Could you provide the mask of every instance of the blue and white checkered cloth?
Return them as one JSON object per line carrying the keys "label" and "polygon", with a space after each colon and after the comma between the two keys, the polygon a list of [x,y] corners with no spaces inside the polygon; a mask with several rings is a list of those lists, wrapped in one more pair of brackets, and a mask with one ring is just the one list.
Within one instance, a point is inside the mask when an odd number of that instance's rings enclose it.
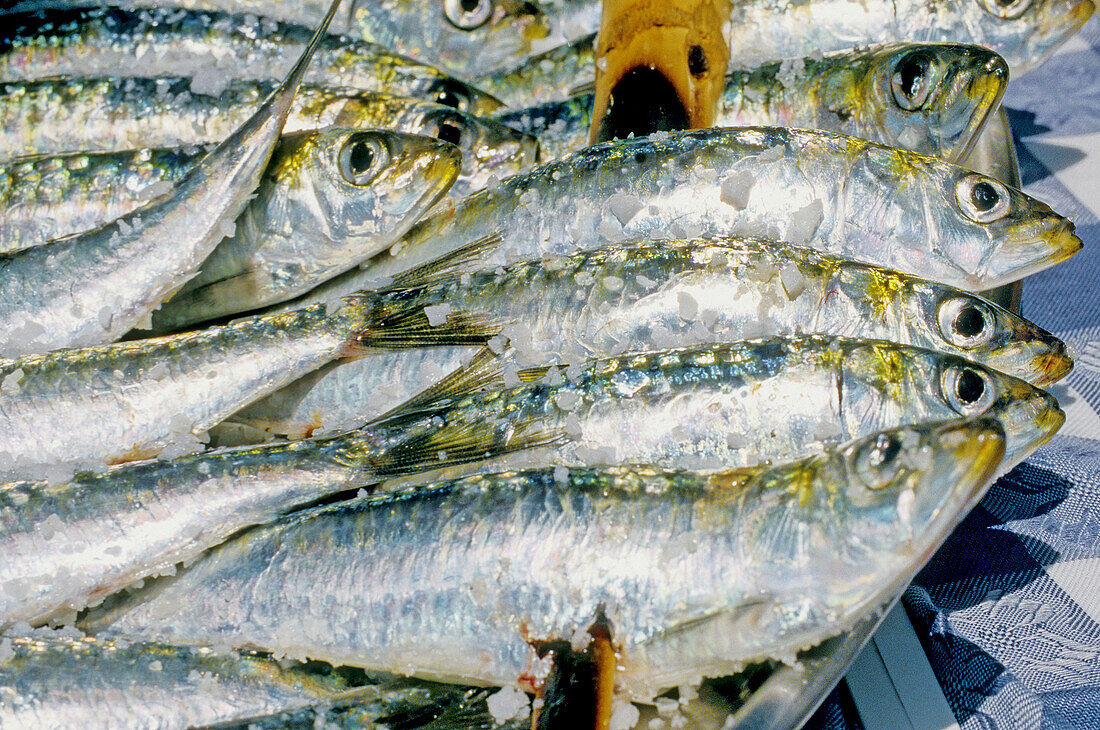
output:
{"label": "blue and white checkered cloth", "polygon": [[[923,571],[904,595],[904,602],[946,698],[962,730],[1097,730],[1100,726],[1100,210],[1100,19],[1094,18],[1044,66],[1011,83],[1004,102],[1014,131],[1024,189],[1074,221],[1086,248],[1069,261],[1024,281],[1023,314],[1068,342],[1076,363],[1072,374],[1052,389],[1067,413],[1067,423],[1053,441],[996,484]],[[860,725],[840,692],[834,692],[806,727],[810,728],[852,728]]]}

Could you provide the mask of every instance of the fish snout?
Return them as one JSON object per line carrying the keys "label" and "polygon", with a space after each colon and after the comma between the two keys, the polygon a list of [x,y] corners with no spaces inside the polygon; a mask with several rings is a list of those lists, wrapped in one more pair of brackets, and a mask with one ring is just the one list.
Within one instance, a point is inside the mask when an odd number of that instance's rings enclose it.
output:
{"label": "fish snout", "polygon": [[1065,343],[1060,340],[1055,339],[1049,343],[1047,349],[1033,358],[1033,366],[1039,377],[1035,380],[1035,385],[1048,385],[1059,381],[1072,371],[1074,363],[1067,350]]}

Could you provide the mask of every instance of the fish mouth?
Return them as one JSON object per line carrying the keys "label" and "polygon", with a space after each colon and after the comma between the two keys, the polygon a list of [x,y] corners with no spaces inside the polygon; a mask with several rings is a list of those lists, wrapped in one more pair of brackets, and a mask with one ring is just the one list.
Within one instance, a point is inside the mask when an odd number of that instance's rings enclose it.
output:
{"label": "fish mouth", "polygon": [[[1014,241],[1007,241],[1004,246],[994,247],[985,265],[981,285],[981,289],[990,289],[1012,283],[1069,259],[1083,248],[1083,240],[1076,235],[1074,223],[1061,217],[1034,223],[1041,230],[1036,235]],[[996,264],[998,271],[990,270]]]}
{"label": "fish mouth", "polygon": [[1072,359],[1069,355],[1064,341],[1058,340],[1049,346],[1047,350],[1041,354],[1035,356],[1032,360],[1033,370],[1039,374],[1032,382],[1036,385],[1043,386],[1052,384],[1067,376],[1072,371],[1074,364]]}
{"label": "fish mouth", "polygon": [[1028,457],[1037,449],[1048,442],[1065,422],[1065,415],[1055,399],[1045,391],[1034,390],[1030,395],[1020,397],[1003,412],[1002,417],[1006,435],[1006,450],[1001,473],[1005,473]]}
{"label": "fish mouth", "polygon": [[1037,448],[1048,443],[1064,424],[1066,419],[1066,414],[1060,407],[1055,406],[1042,411],[1036,418],[1036,424],[1042,433],[1038,440],[1033,443],[1032,448]]}

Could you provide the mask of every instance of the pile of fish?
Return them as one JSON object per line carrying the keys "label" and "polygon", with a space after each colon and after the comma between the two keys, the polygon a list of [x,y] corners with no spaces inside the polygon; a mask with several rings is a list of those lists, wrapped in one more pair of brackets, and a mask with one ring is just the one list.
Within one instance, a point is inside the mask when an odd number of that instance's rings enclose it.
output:
{"label": "pile of fish", "polygon": [[[749,0],[732,5],[730,71],[714,127],[589,145],[597,1],[494,3],[490,0],[334,0],[166,0],[153,6],[83,6],[75,0],[15,0],[0,12],[0,727],[563,727],[597,718],[598,728],[738,726],[747,697],[890,604],[992,483],[1054,435],[1065,418],[1047,387],[1073,366],[1058,338],[980,295],[1070,258],[1082,246],[1069,220],[1003,181],[961,166],[1014,75],[1035,67],[1091,15],[1092,0],[947,0],[941,3]],[[802,723],[831,683],[771,717],[774,728]]]}

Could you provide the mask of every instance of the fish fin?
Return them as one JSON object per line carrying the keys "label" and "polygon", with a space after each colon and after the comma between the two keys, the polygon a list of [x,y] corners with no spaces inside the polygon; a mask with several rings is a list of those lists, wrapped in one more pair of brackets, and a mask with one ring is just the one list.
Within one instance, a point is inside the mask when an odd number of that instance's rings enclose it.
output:
{"label": "fish fin", "polygon": [[499,356],[486,346],[476,352],[469,363],[453,371],[434,384],[394,408],[371,421],[370,425],[390,424],[417,417],[422,414],[430,405],[463,393],[473,393],[496,387],[503,387],[503,364],[499,361]]}
{"label": "fish fin", "polygon": [[[468,364],[453,371],[434,384],[372,421],[370,425],[391,425],[421,417],[427,411],[433,409],[443,402],[455,397],[507,387],[503,376],[511,361],[510,350],[498,355],[487,347],[482,347],[473,357]],[[515,371],[520,383],[534,382],[545,375],[550,367],[538,367]]]}
{"label": "fish fin", "polygon": [[367,327],[358,333],[351,347],[352,351],[393,350],[437,346],[474,346],[483,345],[502,330],[504,322],[495,318],[480,314],[468,314],[461,311],[448,312],[444,322],[432,326],[423,306],[405,306],[391,312],[378,312]]}
{"label": "fish fin", "polygon": [[486,235],[427,262],[401,273],[387,289],[388,290],[421,286],[437,281],[441,277],[455,275],[485,254],[499,246],[503,239],[503,231],[499,230]]}
{"label": "fish fin", "polygon": [[569,95],[572,97],[586,95],[590,95],[595,93],[595,81],[589,81],[574,86],[569,89]]}
{"label": "fish fin", "polygon": [[497,456],[553,444],[566,437],[564,431],[557,429],[529,431],[489,420],[480,420],[472,423],[464,422],[444,425],[440,427],[429,426],[430,430],[424,430],[385,450],[369,462],[372,475],[384,478],[420,472],[443,467],[470,463]]}

